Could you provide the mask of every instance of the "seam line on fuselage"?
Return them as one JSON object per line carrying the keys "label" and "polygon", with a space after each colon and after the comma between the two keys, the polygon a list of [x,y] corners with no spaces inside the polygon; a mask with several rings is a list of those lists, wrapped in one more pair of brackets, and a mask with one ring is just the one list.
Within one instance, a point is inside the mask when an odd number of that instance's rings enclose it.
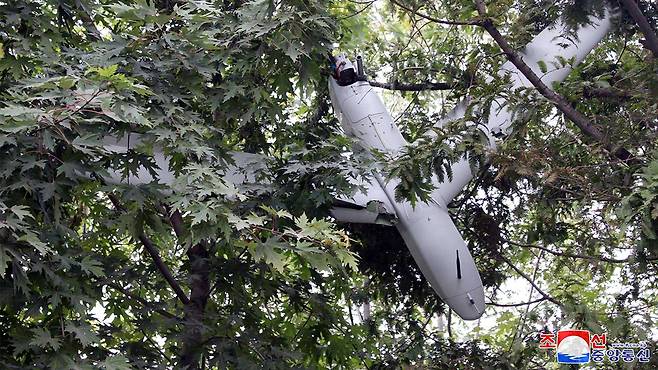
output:
{"label": "seam line on fuselage", "polygon": [[361,104],[361,103],[370,92],[374,89],[370,88],[363,94],[363,98],[362,96],[361,98],[357,103],[357,104]]}

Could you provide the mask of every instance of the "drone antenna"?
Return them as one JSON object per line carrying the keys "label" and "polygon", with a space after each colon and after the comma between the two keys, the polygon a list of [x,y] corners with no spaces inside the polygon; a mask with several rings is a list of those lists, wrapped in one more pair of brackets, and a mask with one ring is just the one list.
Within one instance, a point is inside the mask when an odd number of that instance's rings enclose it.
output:
{"label": "drone antenna", "polygon": [[361,80],[365,80],[365,77],[363,65],[363,60],[361,55],[359,55],[356,57],[357,65],[357,79]]}

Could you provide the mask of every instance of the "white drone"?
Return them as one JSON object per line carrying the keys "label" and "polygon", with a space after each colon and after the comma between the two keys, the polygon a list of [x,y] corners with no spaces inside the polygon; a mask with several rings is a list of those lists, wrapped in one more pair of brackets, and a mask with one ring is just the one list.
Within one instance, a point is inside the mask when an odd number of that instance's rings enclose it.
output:
{"label": "white drone", "polygon": [[[448,212],[447,205],[472,179],[473,173],[466,159],[452,165],[453,179],[442,182],[435,178],[433,182],[434,188],[430,202],[413,205],[406,201],[395,201],[394,190],[400,180],[384,178],[377,168],[372,171],[373,182],[361,184],[366,191],[356,193],[352,198],[337,198],[339,205],[331,208],[331,215],[338,221],[352,223],[392,223],[400,233],[423,274],[436,292],[449,307],[465,320],[476,320],[483,314],[485,306],[483,285],[471,254]],[[408,144],[378,95],[368,82],[363,79],[363,68],[359,58],[356,69],[343,54],[336,58],[335,75],[329,79],[330,96],[334,111],[346,134],[354,138],[362,149],[379,151],[395,155]],[[565,37],[565,24],[560,22],[542,31],[526,46],[520,55],[546,85],[563,81],[571,71],[603,38],[613,26],[608,13],[601,18],[592,18],[589,25],[582,27],[571,37]],[[170,184],[176,179],[169,167],[169,158],[161,151],[155,150],[154,157],[157,166],[155,178],[144,167],[124,178],[112,169],[106,181],[116,184],[145,184],[155,182]],[[493,107],[483,130],[489,139],[491,149],[496,150],[496,137],[508,135],[514,118],[503,97],[493,101]],[[232,153],[236,165],[227,171],[226,180],[238,186],[256,182],[254,171],[263,167],[261,155],[245,153]],[[105,149],[116,152],[126,152],[141,142],[138,133],[119,138],[105,137]],[[513,89],[532,86],[510,61],[500,68],[499,76],[509,75]],[[464,117],[467,105],[464,101],[435,126],[439,127],[447,122]],[[541,73],[541,63],[555,68],[545,73]],[[369,207],[370,202],[375,202],[381,207]],[[564,65],[563,60],[571,61],[570,65]],[[489,77],[487,83],[494,79]]]}

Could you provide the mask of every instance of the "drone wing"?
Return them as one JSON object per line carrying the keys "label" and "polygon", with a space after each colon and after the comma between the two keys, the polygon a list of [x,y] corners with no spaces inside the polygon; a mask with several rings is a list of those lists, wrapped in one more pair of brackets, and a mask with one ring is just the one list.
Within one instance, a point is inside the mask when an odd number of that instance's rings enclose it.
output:
{"label": "drone wing", "polygon": [[[176,177],[174,173],[170,168],[170,158],[166,155],[162,149],[156,146],[153,151],[153,160],[155,165],[150,172],[145,166],[140,166],[135,173],[129,173],[125,176],[113,168],[108,169],[108,176],[104,177],[107,182],[114,184],[124,184],[137,185],[146,184],[154,182],[162,184],[172,184]],[[234,184],[256,184],[260,182],[258,178],[258,173],[266,168],[263,155],[240,152],[229,152],[234,164],[227,167],[224,179]],[[103,139],[104,148],[109,152],[125,154],[137,147],[143,142],[142,134],[128,133],[121,137],[107,136]]]}
{"label": "drone wing", "polygon": [[378,183],[374,180],[371,182],[366,180],[358,185],[361,190],[357,191],[352,197],[337,197],[334,201],[334,205],[330,211],[331,215],[337,220],[341,222],[389,225],[393,225],[396,221],[397,216],[391,203],[387,195]]}
{"label": "drone wing", "polygon": [[[396,216],[392,206],[386,195],[377,182],[365,180],[359,182],[351,180],[360,189],[351,197],[339,197],[334,201],[334,205],[331,209],[331,215],[339,221],[351,223],[366,223],[392,225],[395,220]],[[161,149],[156,147],[152,156],[155,166],[150,171],[141,165],[136,172],[125,175],[110,167],[104,179],[109,183],[116,184],[142,185],[154,182],[162,184],[172,184],[176,177],[169,165],[170,158]],[[263,155],[241,152],[229,152],[235,164],[228,166],[224,179],[236,185],[257,184],[264,182],[258,178],[258,172],[265,169],[265,159]],[[143,140],[142,135],[134,133],[129,133],[121,137],[105,136],[103,147],[109,152],[125,154],[139,146]]]}
{"label": "drone wing", "polygon": [[[559,20],[539,33],[520,53],[523,60],[544,83],[550,87],[553,83],[564,81],[574,67],[583,61],[586,57],[602,40],[612,27],[612,22],[608,9],[602,18],[590,17],[589,24],[580,27],[574,32],[570,32],[563,20]],[[505,62],[499,71],[499,75],[511,74],[513,84],[513,88],[524,87],[532,87],[531,83],[521,74],[511,62]],[[494,79],[489,78],[487,82]]]}
{"label": "drone wing", "polygon": [[[575,66],[582,62],[611,29],[612,25],[609,10],[602,18],[591,17],[589,24],[581,27],[574,32],[569,32],[565,23],[560,21],[539,33],[523,50],[520,54],[525,63],[539,76],[543,83],[549,86],[564,81]],[[499,97],[492,102],[490,114],[483,128],[484,133],[488,136],[490,148],[495,150],[496,146],[495,136],[508,134],[514,120],[519,118],[518,114],[509,109],[505,97]],[[442,199],[446,204],[456,197],[472,178],[471,168],[467,160],[464,159],[452,165],[453,176],[452,180],[444,183],[434,184],[437,188],[432,195],[433,199]],[[497,73],[501,76],[509,75],[512,83],[511,90],[533,86],[511,62],[505,62]],[[435,126],[440,127],[447,122],[464,117],[467,105],[467,99],[458,104],[456,108]],[[489,77],[486,82],[491,82],[494,77]]]}
{"label": "drone wing", "polygon": [[[519,53],[523,61],[539,76],[543,83],[551,87],[552,84],[564,81],[574,67],[583,61],[586,57],[601,41],[611,29],[613,25],[609,10],[601,17],[591,17],[588,24],[580,27],[574,32],[569,32],[568,26],[561,20],[543,30],[529,43]],[[533,86],[513,64],[508,61],[502,65],[498,73],[500,77],[510,74],[512,84],[511,89]],[[468,103],[467,97],[433,126],[440,127],[446,123],[464,117]],[[494,109],[489,120],[494,122],[496,127],[490,123],[488,127],[498,129],[508,127],[513,117],[503,109]],[[501,108],[506,102],[502,99],[495,101]],[[488,84],[494,80],[493,76],[488,76],[485,80]]]}

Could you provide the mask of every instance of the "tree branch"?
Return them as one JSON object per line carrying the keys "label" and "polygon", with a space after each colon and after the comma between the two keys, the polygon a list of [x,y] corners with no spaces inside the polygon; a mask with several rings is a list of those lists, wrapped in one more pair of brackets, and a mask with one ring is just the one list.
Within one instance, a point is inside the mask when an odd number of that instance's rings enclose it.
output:
{"label": "tree branch", "polygon": [[92,40],[97,41],[101,40],[101,34],[94,22],[90,12],[88,11],[86,7],[81,0],[75,0],[75,5],[78,11],[79,16],[87,32],[87,34]]}
{"label": "tree branch", "polygon": [[603,88],[587,87],[583,87],[583,96],[586,98],[596,97],[597,98],[608,98],[622,100],[622,101],[630,99],[634,96],[631,92],[615,88]]}
{"label": "tree branch", "polygon": [[[556,251],[542,246],[530,244],[526,244],[520,243],[505,239],[501,239],[504,241],[512,245],[524,248],[532,248],[541,250],[549,253],[553,255],[570,258],[581,259],[611,263],[626,263],[632,260],[630,258],[622,259],[618,259],[600,256],[591,256],[575,254],[564,252]],[[649,257],[645,260],[649,261],[653,261],[658,260],[658,257]]]}
{"label": "tree branch", "polygon": [[[517,267],[506,257],[502,253],[498,253],[498,256],[508,265],[519,275],[529,282],[537,292],[541,294],[543,298],[563,308],[564,306],[563,304],[552,297],[539,288],[533,280]],[[524,304],[528,304],[527,302]]]}
{"label": "tree branch", "polygon": [[182,335],[182,349],[178,364],[182,369],[198,369],[200,360],[205,347],[202,345],[203,341],[203,333],[205,308],[209,296],[210,288],[209,272],[210,274],[209,254],[205,245],[201,242],[189,248],[187,252],[190,266],[190,285],[191,287],[189,304],[186,304],[185,311],[185,329]]}
{"label": "tree branch", "polygon": [[[168,267],[162,259],[157,248],[149,238],[142,232],[138,237],[138,238],[151,257],[156,267],[160,272],[171,287],[179,299],[183,304],[187,304],[191,301],[183,291],[180,285],[176,280]],[[117,209],[125,212],[125,208],[121,204],[118,199],[114,194],[108,193],[108,197],[113,204]]]}
{"label": "tree branch", "polygon": [[652,52],[654,56],[658,58],[658,37],[651,27],[647,19],[642,12],[635,0],[621,0],[625,8],[637,24],[640,30],[644,35],[645,39],[644,46],[648,48]]}
{"label": "tree branch", "polygon": [[524,248],[529,248],[538,249],[549,253],[553,255],[565,257],[578,259],[582,259],[594,261],[599,261],[611,263],[623,263],[628,262],[628,259],[616,259],[599,256],[599,257],[581,255],[563,252],[555,251],[545,247],[537,245],[529,244],[524,244],[505,239],[502,240],[512,245]]}
{"label": "tree branch", "polygon": [[184,232],[182,216],[178,210],[171,211],[168,207],[164,207],[169,215],[169,220],[176,235],[181,243],[184,235]]}
{"label": "tree branch", "polygon": [[450,25],[457,25],[461,26],[470,25],[481,25],[481,19],[475,19],[463,21],[445,20],[436,18],[419,12],[415,9],[410,8],[407,6],[402,4],[396,0],[391,0],[392,3],[412,13],[412,14],[420,16],[420,17],[431,21],[439,24]]}
{"label": "tree branch", "polygon": [[492,302],[486,302],[486,305],[489,305],[497,307],[520,307],[528,305],[545,301],[548,298],[544,297],[542,297],[528,302],[516,303],[504,304]]}
{"label": "tree branch", "polygon": [[133,293],[122,287],[118,284],[110,282],[105,282],[106,285],[121,293],[127,297],[133,299],[141,304],[145,307],[153,310],[163,316],[168,318],[180,320],[179,317],[164,310],[153,307],[153,303],[147,301],[143,298]]}
{"label": "tree branch", "polygon": [[457,85],[442,82],[408,83],[399,83],[398,81],[388,82],[368,81],[371,86],[390,90],[405,91],[416,91],[439,90],[448,90],[452,89]]}
{"label": "tree branch", "polygon": [[[178,363],[181,368],[190,369],[195,369],[199,368],[199,364],[204,347],[203,336],[203,321],[205,314],[205,308],[211,291],[210,284],[210,269],[208,249],[203,241],[194,245],[187,249],[187,254],[190,266],[190,299],[185,308],[185,328],[182,338],[182,349]],[[178,210],[171,211],[167,206],[165,208],[168,214],[170,223],[180,243],[183,244],[185,235],[182,216]]]}
{"label": "tree branch", "polygon": [[496,42],[510,61],[531,83],[539,92],[543,96],[550,101],[585,134],[599,142],[614,156],[623,161],[630,162],[634,162],[634,156],[625,148],[613,145],[605,135],[589,121],[589,119],[572,107],[566,99],[549,88],[522,59],[519,55],[510,45],[495,26],[492,20],[486,17],[486,12],[483,0],[476,0],[476,5],[478,12],[482,18],[479,24],[487,31]]}
{"label": "tree branch", "polygon": [[189,299],[182,289],[179,284],[175,279],[168,267],[164,262],[159,254],[158,250],[149,238],[142,232],[138,237],[140,241],[144,246],[147,251],[150,255],[158,269],[172,288],[176,294],[183,304],[189,304]]}

